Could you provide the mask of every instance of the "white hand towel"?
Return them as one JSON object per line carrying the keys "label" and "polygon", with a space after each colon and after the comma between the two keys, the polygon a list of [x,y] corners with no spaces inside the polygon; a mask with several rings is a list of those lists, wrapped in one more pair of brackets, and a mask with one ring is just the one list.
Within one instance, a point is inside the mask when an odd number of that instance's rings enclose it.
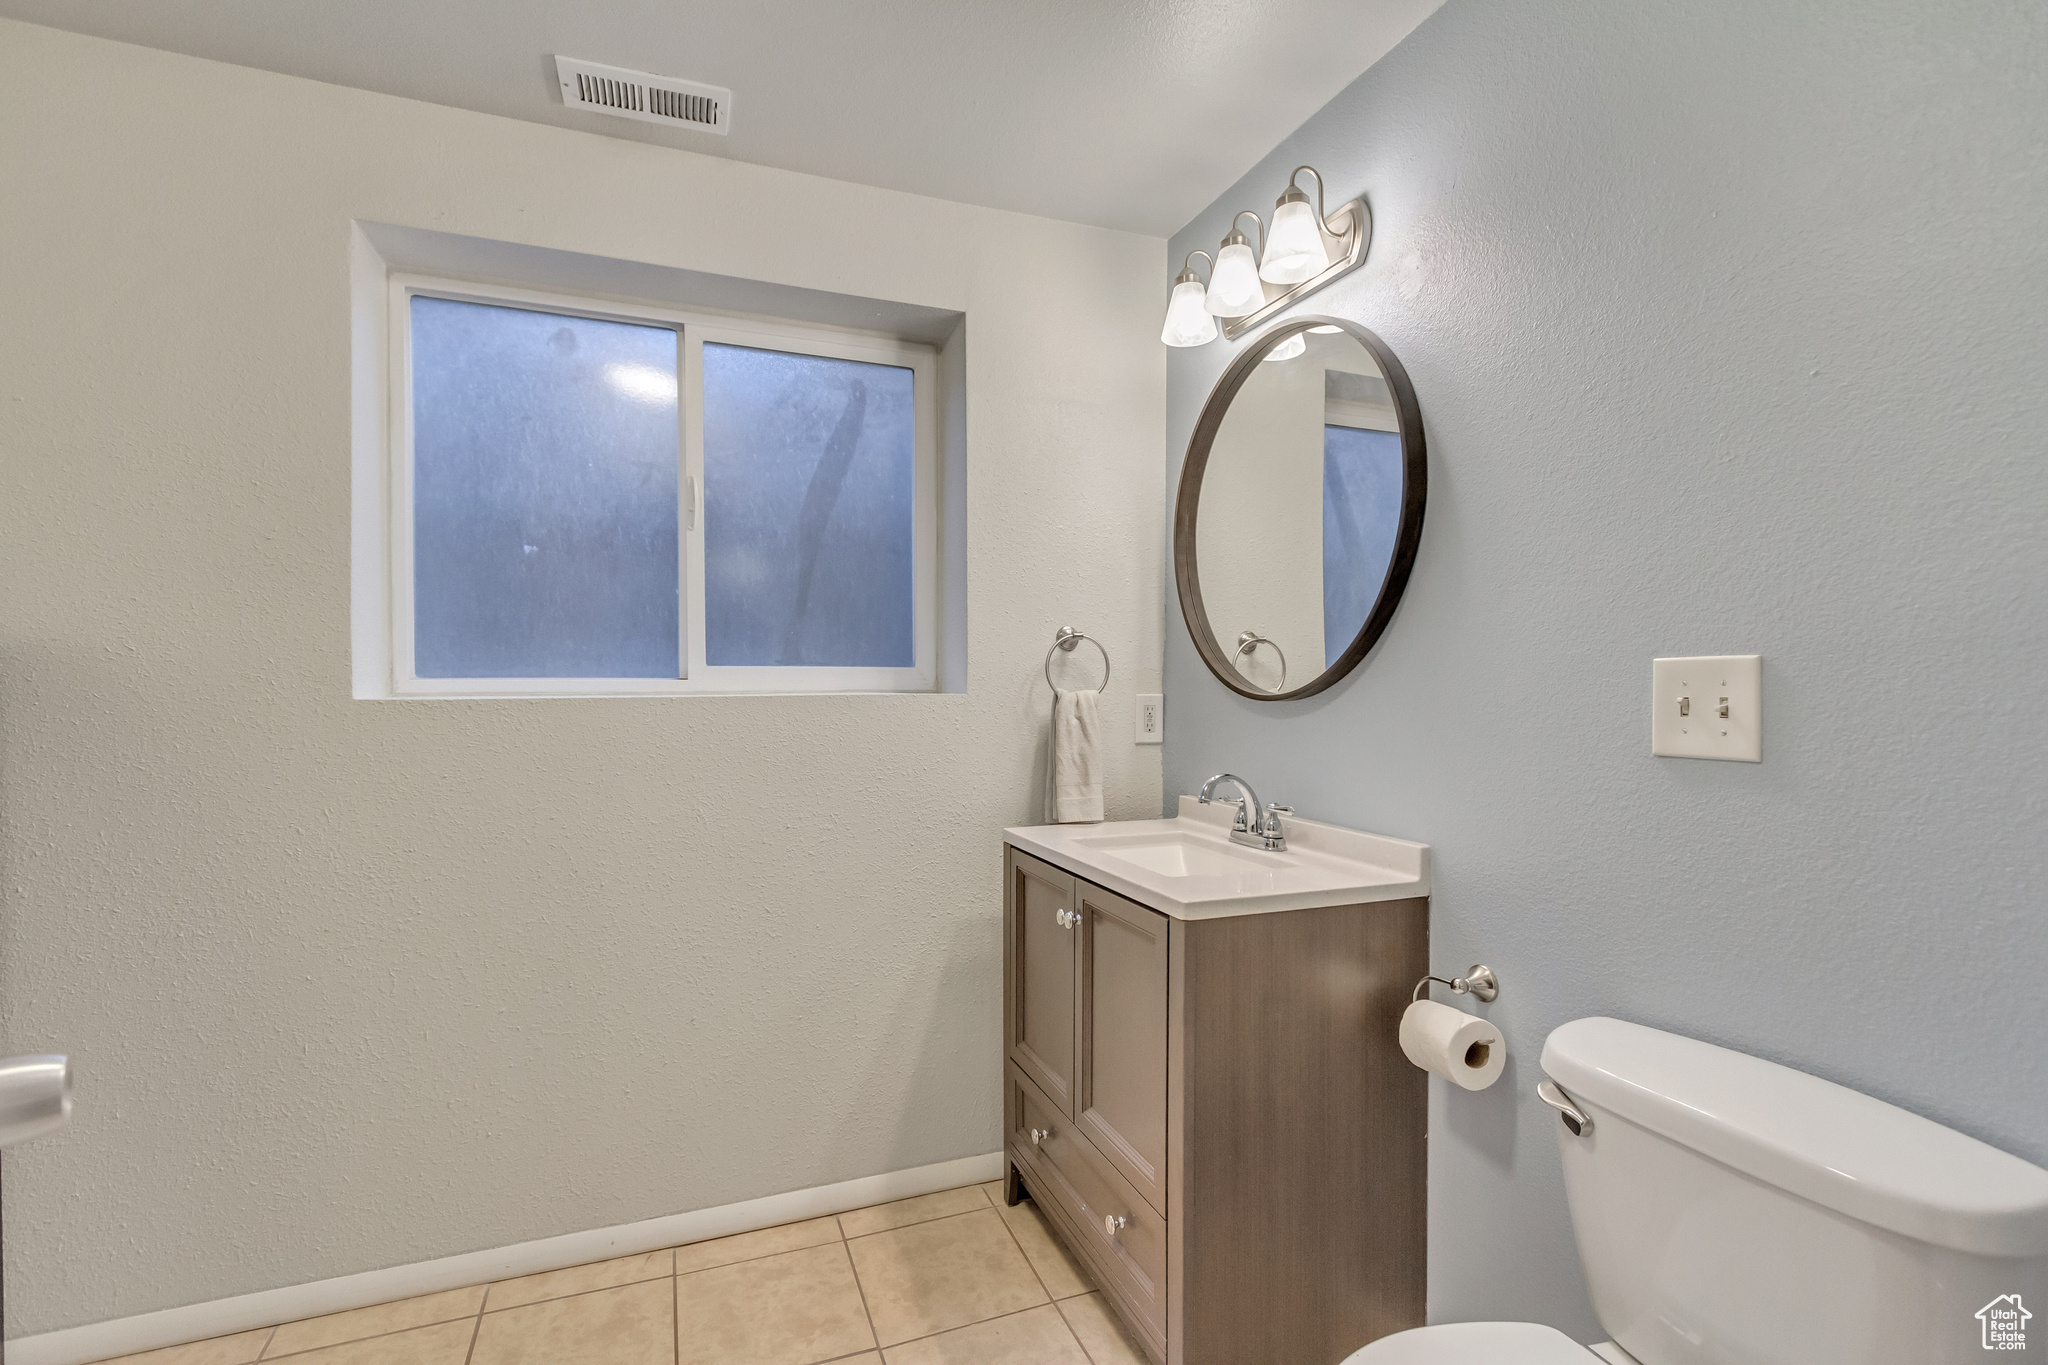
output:
{"label": "white hand towel", "polygon": [[1050,728],[1049,817],[1056,823],[1101,822],[1104,816],[1099,754],[1099,697],[1097,692],[1055,690]]}

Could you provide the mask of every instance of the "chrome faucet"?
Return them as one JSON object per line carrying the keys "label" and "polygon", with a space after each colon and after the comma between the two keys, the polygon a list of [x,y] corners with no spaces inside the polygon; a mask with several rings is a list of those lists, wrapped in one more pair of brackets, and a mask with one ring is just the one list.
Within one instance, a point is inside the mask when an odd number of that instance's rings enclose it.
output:
{"label": "chrome faucet", "polygon": [[1254,790],[1244,779],[1228,772],[1215,775],[1204,783],[1198,795],[1200,804],[1211,804],[1216,798],[1212,795],[1219,783],[1229,782],[1241,792],[1236,801],[1237,811],[1230,836],[1233,842],[1270,851],[1285,851],[1286,842],[1279,815],[1293,813],[1291,807],[1280,805],[1262,805]]}

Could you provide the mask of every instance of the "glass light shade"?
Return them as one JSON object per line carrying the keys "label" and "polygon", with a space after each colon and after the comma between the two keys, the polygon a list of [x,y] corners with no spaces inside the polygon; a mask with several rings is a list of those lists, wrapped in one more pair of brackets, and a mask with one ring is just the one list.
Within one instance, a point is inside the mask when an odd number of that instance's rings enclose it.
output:
{"label": "glass light shade", "polygon": [[1248,244],[1241,242],[1221,248],[1205,299],[1206,311],[1217,316],[1240,317],[1254,312],[1265,303],[1264,291],[1261,287],[1257,263]]}
{"label": "glass light shade", "polygon": [[1184,280],[1173,288],[1161,336],[1163,344],[1178,347],[1200,346],[1212,340],[1218,335],[1214,318],[1204,308],[1204,287],[1199,280]]}
{"label": "glass light shade", "polygon": [[1272,349],[1263,359],[1268,362],[1282,361],[1302,355],[1306,350],[1306,340],[1302,334],[1297,333],[1288,337]]}
{"label": "glass light shade", "polygon": [[1330,264],[1313,208],[1304,200],[1291,200],[1277,205],[1267,240],[1260,275],[1267,282],[1290,285],[1306,281],[1323,272]]}
{"label": "glass light shade", "polygon": [[1308,328],[1310,334],[1340,334],[1344,331],[1342,327],[1332,325],[1321,325]]}

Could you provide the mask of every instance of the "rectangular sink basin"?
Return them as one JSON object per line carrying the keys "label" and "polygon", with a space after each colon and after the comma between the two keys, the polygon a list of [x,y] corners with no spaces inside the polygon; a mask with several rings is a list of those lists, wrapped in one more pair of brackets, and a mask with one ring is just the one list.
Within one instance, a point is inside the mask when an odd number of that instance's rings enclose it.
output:
{"label": "rectangular sink basin", "polygon": [[1235,802],[1203,805],[1184,795],[1175,819],[1018,827],[1005,830],[1005,840],[1017,849],[1176,918],[1195,919],[1424,897],[1430,894],[1428,846],[1292,816],[1282,816],[1288,847],[1282,852],[1237,845],[1229,837]]}
{"label": "rectangular sink basin", "polygon": [[1162,876],[1175,877],[1232,875],[1269,871],[1258,862],[1261,852],[1236,848],[1228,844],[1218,845],[1214,838],[1198,838],[1185,833],[1174,833],[1161,836],[1142,834],[1078,839],[1078,845]]}

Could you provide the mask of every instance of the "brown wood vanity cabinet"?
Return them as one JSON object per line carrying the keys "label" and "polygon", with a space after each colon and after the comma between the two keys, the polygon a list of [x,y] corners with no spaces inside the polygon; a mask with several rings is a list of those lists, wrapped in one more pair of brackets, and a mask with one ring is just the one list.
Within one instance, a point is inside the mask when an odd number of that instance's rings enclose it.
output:
{"label": "brown wood vanity cabinet", "polygon": [[1427,1078],[1401,1055],[1396,1034],[1412,985],[1427,972],[1428,899],[1187,920],[1172,918],[1007,845],[1005,852],[1006,1193],[1013,1204],[1025,1189],[1159,1365],[1332,1365],[1375,1338],[1424,1322]]}

